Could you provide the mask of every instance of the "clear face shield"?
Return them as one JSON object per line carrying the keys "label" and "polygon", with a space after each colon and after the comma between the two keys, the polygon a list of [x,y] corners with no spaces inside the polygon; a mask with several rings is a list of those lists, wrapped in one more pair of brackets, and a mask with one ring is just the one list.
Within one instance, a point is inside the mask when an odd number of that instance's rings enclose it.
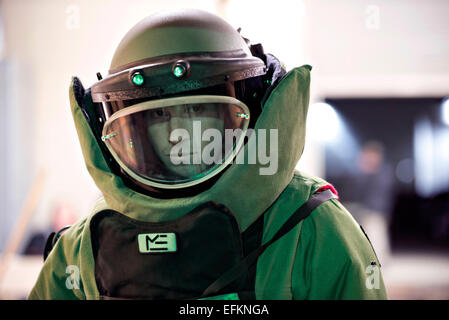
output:
{"label": "clear face shield", "polygon": [[233,160],[243,144],[249,122],[249,109],[244,103],[232,97],[211,95],[194,95],[188,96],[146,101],[135,104],[117,111],[108,118],[104,125],[102,133],[102,139],[113,156],[127,174],[137,181],[146,185],[159,188],[172,189],[189,187],[200,183],[214,176],[223,170]]}

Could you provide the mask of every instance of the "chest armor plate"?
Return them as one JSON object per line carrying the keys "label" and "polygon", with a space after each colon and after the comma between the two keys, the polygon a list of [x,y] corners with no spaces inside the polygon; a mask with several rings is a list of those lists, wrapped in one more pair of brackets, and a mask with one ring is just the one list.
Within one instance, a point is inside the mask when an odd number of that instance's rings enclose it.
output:
{"label": "chest armor plate", "polygon": [[[91,222],[92,245],[95,262],[95,277],[100,296],[104,299],[193,299],[200,298],[205,289],[225,272],[239,263],[246,253],[259,245],[261,232],[255,232],[254,226],[242,235],[234,215],[224,206],[213,202],[209,202],[200,206],[181,218],[165,222],[155,223],[138,221],[114,211],[108,210],[97,213]],[[221,294],[254,291],[255,270],[253,269],[229,285]]]}

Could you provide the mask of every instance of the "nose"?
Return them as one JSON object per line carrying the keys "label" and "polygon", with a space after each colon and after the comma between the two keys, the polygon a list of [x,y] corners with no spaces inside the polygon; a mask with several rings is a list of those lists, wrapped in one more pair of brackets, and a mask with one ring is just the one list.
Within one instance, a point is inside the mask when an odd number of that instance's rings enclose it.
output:
{"label": "nose", "polygon": [[176,137],[178,139],[171,139],[175,137],[172,137],[171,135],[169,135],[169,139],[168,140],[170,144],[174,146],[174,145],[178,144],[181,140],[181,137],[177,136],[179,137]]}

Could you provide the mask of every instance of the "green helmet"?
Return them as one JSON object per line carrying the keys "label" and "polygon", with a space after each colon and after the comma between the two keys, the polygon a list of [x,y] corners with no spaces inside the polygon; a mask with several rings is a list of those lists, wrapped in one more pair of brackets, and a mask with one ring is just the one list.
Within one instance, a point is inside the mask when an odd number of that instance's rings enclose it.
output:
{"label": "green helmet", "polygon": [[126,34],[115,51],[108,74],[103,80],[98,73],[99,81],[91,87],[91,94],[95,107],[94,116],[89,117],[92,130],[105,146],[103,152],[110,165],[117,173],[134,186],[148,190],[185,189],[213,181],[232,161],[243,144],[247,128],[253,124],[261,110],[261,99],[266,89],[263,78],[268,72],[260,44],[253,46],[226,22],[213,14],[198,10],[183,10],[159,13],[143,19]]}

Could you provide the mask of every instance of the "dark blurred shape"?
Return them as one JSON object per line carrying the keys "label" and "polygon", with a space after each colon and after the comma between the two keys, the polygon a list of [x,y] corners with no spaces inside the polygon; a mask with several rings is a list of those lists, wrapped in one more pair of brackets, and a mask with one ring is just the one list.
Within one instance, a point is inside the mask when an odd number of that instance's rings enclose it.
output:
{"label": "dark blurred shape", "polygon": [[45,235],[45,233],[34,233],[31,237],[24,249],[23,254],[28,255],[42,255],[44,250],[45,245],[48,235]]}
{"label": "dark blurred shape", "polygon": [[394,242],[396,247],[402,251],[424,252],[430,249],[437,250],[443,252],[448,252],[449,248],[449,192],[445,192],[431,198],[424,198],[415,193],[400,193],[397,197],[393,210],[394,214],[391,224],[392,241]]}

